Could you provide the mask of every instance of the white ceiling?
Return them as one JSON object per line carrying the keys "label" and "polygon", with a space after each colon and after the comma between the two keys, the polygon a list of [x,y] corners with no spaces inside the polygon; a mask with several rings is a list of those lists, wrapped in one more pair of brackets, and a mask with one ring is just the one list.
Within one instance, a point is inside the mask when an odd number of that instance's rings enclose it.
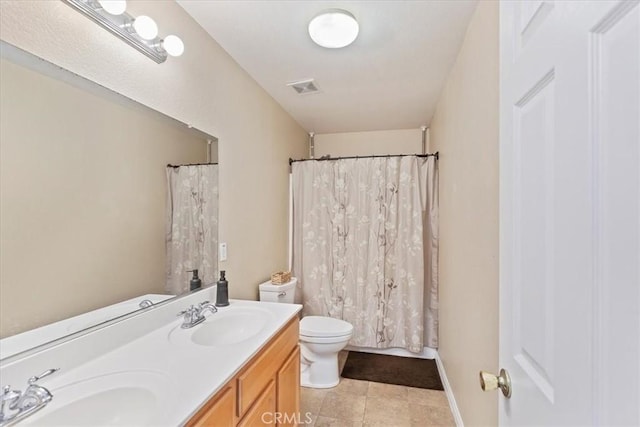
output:
{"label": "white ceiling", "polygon": [[[447,75],[455,60],[469,21],[476,4],[475,0],[423,1],[227,1],[177,0],[180,5],[287,111],[308,131],[323,133],[416,128],[429,123]],[[325,49],[314,44],[308,35],[307,24],[318,12],[329,8],[341,8],[349,11],[359,20],[360,32],[354,44],[342,49]],[[287,83],[314,77],[321,93],[298,95]]]}

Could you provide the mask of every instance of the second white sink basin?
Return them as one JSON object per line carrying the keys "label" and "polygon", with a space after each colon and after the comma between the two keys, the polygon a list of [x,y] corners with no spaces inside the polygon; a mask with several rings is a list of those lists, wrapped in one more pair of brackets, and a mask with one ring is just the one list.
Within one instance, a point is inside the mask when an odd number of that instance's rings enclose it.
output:
{"label": "second white sink basin", "polygon": [[148,371],[115,372],[114,373],[91,378],[60,387],[50,389],[54,397],[52,401],[39,411],[23,421],[24,425],[51,426],[125,426],[153,424],[152,420],[157,417],[165,405],[161,396],[170,390],[169,382],[165,375]]}
{"label": "second white sink basin", "polygon": [[230,345],[240,343],[248,340],[260,333],[264,328],[266,324],[273,316],[269,311],[255,307],[241,307],[239,308],[232,308],[212,314],[206,313],[207,320],[200,324],[188,329],[183,329],[179,326],[175,327],[169,334],[169,338],[170,342],[178,344],[187,344],[191,343],[203,346],[219,346]]}

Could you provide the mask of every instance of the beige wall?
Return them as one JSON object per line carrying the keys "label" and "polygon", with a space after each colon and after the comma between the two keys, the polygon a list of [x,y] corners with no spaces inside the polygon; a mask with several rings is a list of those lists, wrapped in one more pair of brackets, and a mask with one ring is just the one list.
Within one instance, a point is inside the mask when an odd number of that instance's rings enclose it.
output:
{"label": "beige wall", "polygon": [[0,38],[25,50],[219,138],[220,186],[220,241],[228,243],[229,260],[219,265],[227,271],[231,298],[257,298],[257,284],[272,272],[287,267],[288,157],[300,158],[307,154],[307,137],[305,131],[248,75],[229,56],[176,2],[139,1],[131,0],[128,9],[133,15],[148,14],[156,20],[162,34],[175,33],[183,39],[186,47],[184,55],[158,65],[60,1],[0,1]]}
{"label": "beige wall", "polygon": [[153,112],[121,102],[116,102],[2,59],[0,65],[0,225],[0,336],[4,337],[47,323],[147,293],[164,293],[165,242],[165,164],[203,162],[206,155],[206,141]]}
{"label": "beige wall", "polygon": [[420,129],[402,129],[400,130],[393,130],[358,132],[319,134],[315,135],[315,157],[317,158],[328,154],[333,157],[348,156],[353,156],[397,154],[411,154],[420,153],[422,149],[422,133]]}
{"label": "beige wall", "polygon": [[440,185],[440,354],[465,425],[497,425],[498,393],[482,393],[478,380],[478,370],[483,369],[496,372],[498,367],[498,138],[498,2],[479,2],[467,32],[466,37],[439,101],[431,125],[431,149],[440,151],[439,171]]}

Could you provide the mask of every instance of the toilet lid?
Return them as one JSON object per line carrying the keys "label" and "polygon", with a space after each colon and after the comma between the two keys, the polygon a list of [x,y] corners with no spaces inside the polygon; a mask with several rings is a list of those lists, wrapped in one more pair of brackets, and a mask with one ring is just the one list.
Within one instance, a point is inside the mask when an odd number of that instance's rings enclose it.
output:
{"label": "toilet lid", "polygon": [[348,322],[338,319],[321,316],[305,316],[300,322],[300,335],[314,337],[324,337],[343,336],[351,334],[353,330],[353,326]]}

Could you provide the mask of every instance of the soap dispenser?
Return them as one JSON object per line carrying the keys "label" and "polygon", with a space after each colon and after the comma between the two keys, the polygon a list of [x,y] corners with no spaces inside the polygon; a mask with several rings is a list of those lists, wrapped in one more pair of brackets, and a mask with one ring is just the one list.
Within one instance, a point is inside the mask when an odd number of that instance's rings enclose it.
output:
{"label": "soap dispenser", "polygon": [[192,291],[201,288],[202,283],[200,278],[198,276],[198,271],[199,270],[195,269],[187,272],[192,272],[193,276],[190,282],[190,291]]}
{"label": "soap dispenser", "polygon": [[228,292],[228,282],[225,277],[225,270],[220,271],[220,278],[217,284],[217,289],[216,306],[221,307],[229,305]]}

